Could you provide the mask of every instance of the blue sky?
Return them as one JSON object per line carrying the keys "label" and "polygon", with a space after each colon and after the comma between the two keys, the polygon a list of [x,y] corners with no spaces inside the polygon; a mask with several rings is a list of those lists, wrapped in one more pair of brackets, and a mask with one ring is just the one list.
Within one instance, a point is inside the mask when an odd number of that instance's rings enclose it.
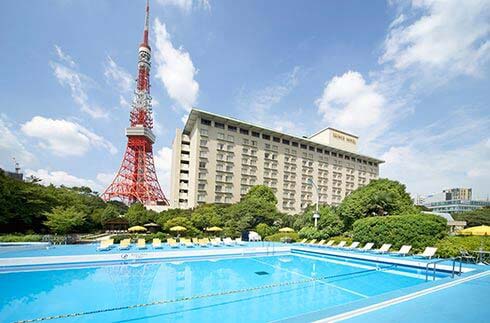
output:
{"label": "blue sky", "polygon": [[[490,1],[432,1],[253,1],[151,0],[152,88],[156,125],[155,159],[160,180],[168,196],[171,144],[174,133],[192,106],[257,123],[298,135],[309,135],[324,127],[332,126],[360,135],[360,151],[387,161],[381,167],[381,176],[401,180],[413,194],[433,193],[449,187],[472,186],[477,197],[486,198],[490,191],[490,80]],[[123,129],[128,125],[129,105],[136,72],[137,48],[142,36],[145,0],[99,1],[52,0],[48,1],[1,1],[0,6],[0,74],[0,167],[13,168],[12,156],[16,158],[25,172],[41,178],[47,183],[91,186],[100,192],[108,183],[119,166],[126,143]]]}

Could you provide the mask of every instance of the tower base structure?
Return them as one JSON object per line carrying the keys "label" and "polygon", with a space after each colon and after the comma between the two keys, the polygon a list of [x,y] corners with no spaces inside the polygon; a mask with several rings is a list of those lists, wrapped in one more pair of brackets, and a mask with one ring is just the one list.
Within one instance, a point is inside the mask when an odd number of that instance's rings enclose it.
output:
{"label": "tower base structure", "polygon": [[154,205],[165,206],[170,205],[163,192],[158,181],[154,164],[153,151],[152,147],[155,137],[150,129],[141,126],[131,127],[126,129],[126,134],[128,138],[128,142],[121,166],[115,178],[112,183],[101,196],[103,200],[118,199],[127,204],[138,202],[148,206]]}

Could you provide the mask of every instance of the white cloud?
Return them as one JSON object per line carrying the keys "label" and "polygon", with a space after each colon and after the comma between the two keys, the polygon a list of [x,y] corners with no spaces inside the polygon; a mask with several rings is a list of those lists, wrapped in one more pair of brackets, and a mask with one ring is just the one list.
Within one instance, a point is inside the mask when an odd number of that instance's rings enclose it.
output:
{"label": "white cloud", "polygon": [[107,149],[111,154],[115,154],[118,150],[111,143],[102,137],[94,133],[77,123],[61,119],[53,119],[36,116],[29,121],[22,125],[21,130],[26,135],[38,139],[40,147],[46,149],[59,156],[79,156],[83,155],[93,147]]}
{"label": "white cloud", "polygon": [[155,44],[156,78],[162,81],[170,98],[176,101],[184,110],[189,111],[195,104],[197,100],[199,89],[199,85],[194,79],[197,73],[190,56],[182,47],[178,48],[174,48],[164,23],[163,25],[157,17],[154,24],[155,34]]}
{"label": "white cloud", "polygon": [[391,121],[388,115],[389,110],[387,104],[387,100],[381,92],[376,83],[372,83],[368,84],[359,72],[349,71],[342,75],[333,77],[326,85],[322,95],[316,102],[318,107],[318,111],[322,116],[325,123],[342,130],[348,131],[360,136],[364,143],[370,142],[375,139],[388,128],[389,122]]}
{"label": "white cloud", "polygon": [[70,55],[67,54],[63,52],[61,48],[57,45],[54,45],[56,53],[59,58],[59,59],[67,64],[71,67],[76,67],[77,65]]}
{"label": "white cloud", "polygon": [[176,7],[183,11],[187,13],[194,9],[198,9],[209,10],[211,9],[211,6],[209,0],[158,0],[157,2],[162,5],[165,6],[171,6]]}
{"label": "white cloud", "polygon": [[381,176],[399,180],[407,185],[408,190],[412,193],[424,194],[436,192],[448,187],[468,186],[473,188],[476,194],[488,193],[490,189],[490,139],[487,132],[490,127],[490,117],[478,116],[478,112],[468,109],[462,109],[451,112],[446,116],[424,127],[406,132],[392,134],[388,132],[387,140],[384,144],[386,151],[381,157],[386,163],[381,166]]}
{"label": "white cloud", "polygon": [[101,187],[100,184],[96,183],[95,181],[74,176],[64,171],[52,171],[44,169],[40,169],[36,170],[27,169],[25,175],[28,177],[33,176],[33,177],[41,179],[41,184],[46,185],[54,184],[55,186],[59,186],[63,185],[68,187],[79,186],[85,186],[89,187],[93,190],[99,191]]}
{"label": "white cloud", "polygon": [[132,92],[134,84],[135,83],[131,74],[117,64],[109,55],[107,58],[107,64],[105,64],[105,69],[104,74],[107,80],[110,84],[114,84],[119,91],[124,93],[128,93]]}
{"label": "white cloud", "polygon": [[411,67],[441,72],[447,77],[448,73],[474,75],[479,73],[482,65],[487,62],[490,57],[490,1],[465,1],[463,5],[461,1],[414,0],[391,25],[389,34],[386,39],[384,47],[384,53],[380,59],[380,63],[391,63],[397,70],[403,70]]}
{"label": "white cloud", "polygon": [[158,150],[154,156],[154,161],[158,179],[164,193],[168,200],[170,197],[170,181],[171,171],[172,153],[172,149],[167,147],[163,147]]}
{"label": "white cloud", "polygon": [[73,67],[76,66],[75,62],[68,55],[61,51],[60,46],[55,46],[60,62],[49,62],[52,68],[55,76],[57,78],[61,85],[66,86],[70,89],[71,95],[76,104],[79,106],[80,110],[88,114],[94,118],[108,118],[108,112],[98,106],[90,103],[88,97],[86,90],[87,84],[92,81],[86,76],[76,71]]}
{"label": "white cloud", "polygon": [[28,151],[24,144],[20,141],[19,136],[12,131],[11,127],[5,119],[4,121],[4,117],[0,116],[0,167],[7,169],[13,169],[14,165],[13,159],[14,157],[21,167],[31,165],[36,159],[34,155]]}
{"label": "white cloud", "polygon": [[110,185],[115,177],[116,174],[114,173],[98,173],[96,176],[97,181],[101,183],[104,186],[102,187],[106,187]]}
{"label": "white cloud", "polygon": [[274,109],[284,98],[288,96],[291,92],[299,83],[301,68],[296,65],[290,72],[280,75],[274,83],[256,91],[250,93],[244,94],[243,87],[240,91],[237,97],[237,103],[245,113],[244,118],[260,125],[280,131],[296,134],[303,133],[304,127],[297,119],[293,123],[293,114],[301,114],[301,111],[290,112],[276,111]]}

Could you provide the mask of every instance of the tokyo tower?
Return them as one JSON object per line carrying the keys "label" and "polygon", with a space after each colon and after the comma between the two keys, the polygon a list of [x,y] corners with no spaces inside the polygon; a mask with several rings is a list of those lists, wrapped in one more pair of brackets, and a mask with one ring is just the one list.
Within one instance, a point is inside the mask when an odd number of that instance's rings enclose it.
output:
{"label": "tokyo tower", "polygon": [[128,139],[127,147],[119,170],[113,181],[101,196],[105,200],[118,199],[127,204],[131,204],[135,202],[139,202],[146,205],[169,205],[168,201],[165,196],[159,184],[155,170],[153,154],[153,144],[155,141],[155,136],[152,131],[153,125],[150,90],[151,49],[148,42],[149,30],[149,2],[147,0],[146,7],[146,11],[145,24],[143,36],[143,41],[139,47],[138,62],[138,74],[135,93],[130,114],[130,127],[126,128],[126,135]]}

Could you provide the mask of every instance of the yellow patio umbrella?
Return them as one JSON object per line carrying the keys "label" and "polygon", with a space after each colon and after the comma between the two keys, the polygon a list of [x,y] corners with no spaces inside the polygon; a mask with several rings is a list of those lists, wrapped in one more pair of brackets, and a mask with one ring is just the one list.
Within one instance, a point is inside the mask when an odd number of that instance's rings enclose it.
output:
{"label": "yellow patio umbrella", "polygon": [[483,236],[487,235],[490,236],[490,226],[489,226],[481,225],[483,226],[478,226],[469,228],[459,231],[459,234],[466,235],[476,235]]}
{"label": "yellow patio umbrella", "polygon": [[135,232],[142,231],[146,231],[148,230],[144,227],[140,226],[134,226],[129,228],[128,227],[128,231],[133,232],[133,231]]}
{"label": "yellow patio umbrella", "polygon": [[185,227],[181,226],[173,226],[175,227],[171,227],[170,230],[171,231],[179,232],[180,231],[186,231],[187,229]]}
{"label": "yellow patio umbrella", "polygon": [[223,230],[222,228],[215,226],[207,228],[206,227],[206,231],[211,232],[218,232]]}
{"label": "yellow patio umbrella", "polygon": [[279,229],[279,232],[287,232],[285,233],[290,232],[294,232],[294,229],[287,227]]}

